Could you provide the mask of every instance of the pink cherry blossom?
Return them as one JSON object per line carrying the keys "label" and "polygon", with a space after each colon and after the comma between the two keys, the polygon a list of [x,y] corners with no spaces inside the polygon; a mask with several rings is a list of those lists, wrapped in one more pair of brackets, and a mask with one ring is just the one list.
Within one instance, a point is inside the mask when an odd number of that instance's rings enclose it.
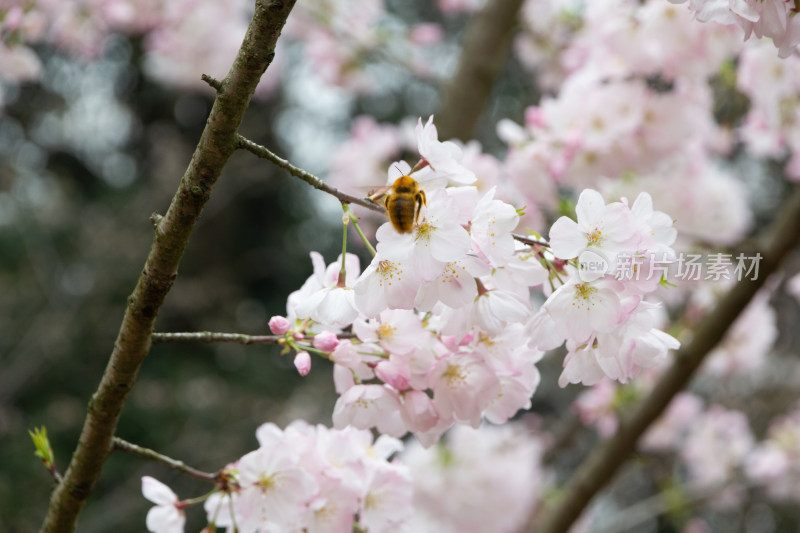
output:
{"label": "pink cherry blossom", "polygon": [[362,342],[377,342],[388,351],[397,354],[408,354],[417,347],[426,345],[430,336],[424,329],[421,319],[412,310],[384,310],[379,316],[379,320],[373,319],[366,321],[357,319],[352,328]]}
{"label": "pink cherry blossom", "polygon": [[294,310],[298,318],[310,318],[319,324],[340,328],[350,324],[359,315],[356,307],[353,286],[360,272],[359,258],[353,254],[347,254],[345,262],[346,274],[340,283],[339,274],[342,266],[341,255],[323,271],[320,267],[321,257],[313,251],[311,260],[316,262],[313,275],[318,288],[301,298],[299,296]]}
{"label": "pink cherry blossom", "polygon": [[297,458],[293,456],[291,451],[276,445],[268,448],[260,448],[243,456],[238,462],[238,481],[241,489],[234,503],[238,526],[242,531],[253,532],[277,526],[285,527],[301,524],[310,502],[318,491],[318,482],[307,472],[297,464]]}
{"label": "pink cherry blossom", "polygon": [[452,416],[461,421],[467,422],[474,427],[479,427],[482,412],[497,395],[500,388],[499,379],[478,355],[457,353],[440,359],[430,371],[428,379],[434,394],[433,400],[439,413],[446,418]]}
{"label": "pink cherry blossom", "polygon": [[398,234],[388,222],[378,229],[376,236],[378,243],[377,251],[379,256],[409,264],[422,281],[428,281],[436,278],[441,274],[446,263],[463,258],[471,246],[470,236],[457,219],[457,210],[453,209],[454,201],[444,189],[431,192],[427,200],[427,207],[423,208],[419,221],[410,233]]}
{"label": "pink cherry blossom", "polygon": [[384,257],[379,253],[373,259],[354,286],[354,300],[359,311],[367,317],[373,317],[386,309],[412,309],[420,283],[419,278],[408,262],[395,261]]}
{"label": "pink cherry blossom", "polygon": [[438,140],[438,134],[433,121],[433,116],[430,116],[424,127],[420,117],[415,131],[417,139],[417,145],[420,155],[428,164],[437,177],[461,184],[469,184],[474,182],[476,178],[473,172],[465,168],[460,162],[463,156],[462,150],[454,143],[450,141],[442,142]]}
{"label": "pink cherry blossom", "polygon": [[530,317],[530,310],[528,304],[513,293],[500,289],[491,289],[484,292],[477,297],[472,307],[471,323],[490,334],[498,334],[507,324],[524,322]]}
{"label": "pink cherry blossom", "polygon": [[733,486],[732,480],[746,455],[753,449],[754,441],[746,416],[742,412],[727,410],[719,406],[713,405],[691,425],[686,439],[680,451],[681,457],[685,462],[689,470],[691,484],[701,488],[716,488],[727,483]]}
{"label": "pink cherry blossom", "polygon": [[408,509],[412,506],[413,491],[409,474],[407,469],[387,463],[378,468],[373,469],[369,478],[367,490],[363,498],[362,509],[360,513],[360,524],[371,532],[380,533],[397,531],[408,518]]}
{"label": "pink cherry blossom", "polygon": [[590,250],[604,257],[609,262],[609,268],[613,268],[616,253],[623,249],[633,233],[630,211],[623,203],[614,203],[606,205],[601,195],[596,191],[589,189],[582,191],[576,206],[577,223],[567,217],[560,217],[550,229],[550,247],[556,257],[564,259],[576,258],[583,250]]}
{"label": "pink cherry blossom", "polygon": [[338,398],[334,407],[333,417],[334,427],[341,430],[349,425],[359,429],[368,429],[375,426],[382,433],[392,436],[399,437],[407,432],[400,416],[400,402],[397,392],[385,386],[379,385],[354,385]]}
{"label": "pink cherry blossom", "polygon": [[437,448],[427,450],[413,441],[401,455],[402,462],[408,465],[414,485],[414,519],[426,524],[427,528],[413,528],[412,531],[462,531],[510,533],[521,530],[549,485],[552,475],[546,471],[541,461],[546,445],[541,436],[521,424],[513,423],[502,426],[483,425],[479,430],[464,426],[455,426]]}
{"label": "pink cherry blossom", "polygon": [[771,498],[796,502],[800,499],[800,467],[797,460],[800,455],[800,409],[796,409],[786,415],[777,418],[771,422],[765,440],[759,444],[747,458],[745,465],[745,472],[747,476],[765,490],[766,494]]}
{"label": "pink cherry blossom", "polygon": [[414,433],[427,431],[435,427],[440,419],[438,412],[435,405],[429,396],[425,392],[418,390],[407,390],[402,397],[402,408],[401,413],[404,423],[408,430]]}
{"label": "pink cherry blossom", "polygon": [[609,333],[616,328],[623,317],[620,297],[621,283],[614,281],[603,280],[592,282],[581,282],[574,278],[557,289],[542,307],[551,315],[555,329],[563,338],[572,340],[578,344],[586,343],[594,333]]}
{"label": "pink cherry blossom", "polygon": [[478,294],[475,278],[489,274],[490,266],[474,255],[467,254],[460,259],[446,263],[440,275],[434,279],[421,284],[415,300],[415,307],[424,311],[430,311],[439,301],[452,308],[456,308],[470,304]]}
{"label": "pink cherry blossom", "polygon": [[470,228],[470,234],[474,243],[482,254],[489,259],[493,267],[501,267],[508,263],[515,250],[515,242],[511,234],[519,222],[519,216],[513,206],[507,203],[494,199],[495,193],[495,188],[491,188],[480,200],[475,207]]}

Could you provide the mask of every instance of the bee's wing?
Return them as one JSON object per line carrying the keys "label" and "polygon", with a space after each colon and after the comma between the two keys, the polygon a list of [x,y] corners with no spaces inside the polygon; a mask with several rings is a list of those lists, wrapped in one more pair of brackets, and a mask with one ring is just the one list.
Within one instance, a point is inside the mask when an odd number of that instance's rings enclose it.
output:
{"label": "bee's wing", "polygon": [[387,185],[388,186],[384,186],[368,188],[365,187],[367,194],[367,198],[374,201],[384,196],[391,190],[391,186]]}

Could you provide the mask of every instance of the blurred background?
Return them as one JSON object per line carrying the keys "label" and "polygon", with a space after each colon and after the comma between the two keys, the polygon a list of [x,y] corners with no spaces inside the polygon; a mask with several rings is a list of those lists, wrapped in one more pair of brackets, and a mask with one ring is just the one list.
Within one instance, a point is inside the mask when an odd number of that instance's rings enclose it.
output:
{"label": "blurred background", "polygon": [[[65,468],[77,441],[88,401],[107,363],[128,296],[134,287],[152,240],[151,213],[165,213],[202,131],[214,94],[199,81],[201,73],[224,78],[253,10],[247,0],[225,3],[183,0],[168,6],[157,0],[95,2],[0,2],[0,461],[0,531],[23,532],[39,529],[53,482],[34,454],[28,430],[45,424],[60,468]],[[324,1],[300,2],[245,119],[240,133],[357,195],[386,182],[386,164],[413,152],[412,129],[416,119],[442,110],[444,89],[459,60],[461,38],[481,2],[374,1],[339,9]],[[227,164],[182,259],[179,276],[158,317],[156,331],[211,331],[266,334],[268,317],[285,313],[286,297],[312,273],[308,251],[318,250],[330,264],[341,250],[340,204],[247,152],[239,152]],[[275,346],[155,344],[124,409],[116,435],[212,472],[257,446],[253,431],[267,420],[282,426],[297,418],[329,425],[335,395],[329,364],[315,357],[311,374],[302,379]],[[576,2],[554,2],[534,20],[530,1],[513,25],[525,35],[500,71],[476,130],[460,137],[479,140],[484,154],[500,157],[514,144],[494,126],[503,118],[524,125],[527,108],[554,91],[565,75],[553,58],[565,50],[583,25]],[[764,436],[774,413],[786,412],[797,400],[798,302],[783,288],[788,275],[766,296],[775,313],[765,334],[771,359],[765,379],[756,383],[739,374],[724,382],[707,379],[696,384],[698,392],[748,413],[755,433]],[[79,532],[142,531],[148,503],[140,495],[141,475],[157,476],[185,498],[201,494],[207,488],[141,458],[114,453],[79,520]],[[787,157],[757,157],[735,144],[719,160],[747,205],[749,222],[731,221],[732,235],[708,248],[732,243],[765,227],[788,186],[781,176]],[[574,439],[552,466],[561,480],[600,438],[592,432],[581,433],[570,405],[583,387],[557,388],[561,357],[549,357],[540,365],[544,380],[523,423],[560,429]],[[768,502],[756,494],[739,511],[708,512],[712,531],[797,531],[800,513],[791,504]],[[708,80],[714,119],[724,135],[746,115],[751,102],[726,74],[718,60]],[[632,502],[652,487],[632,466],[604,504]],[[352,150],[351,138],[380,136],[383,123],[397,125],[380,153]],[[641,531],[678,531],[688,521],[686,515],[648,521]],[[700,192],[735,210],[727,183]],[[671,82],[648,76],[649,89],[668,93]],[[558,208],[533,212],[541,222],[558,214]],[[790,274],[800,270],[796,253],[787,266]],[[674,317],[691,305],[684,301],[670,311]],[[203,527],[192,516],[187,531]],[[665,462],[657,468],[681,468]]]}
{"label": "blurred background", "polygon": [[[39,59],[36,76],[3,79],[0,121],[0,461],[0,530],[12,532],[35,531],[42,521],[53,483],[34,454],[27,430],[46,425],[60,469],[65,468],[79,436],[88,399],[97,386],[117,333],[127,299],[135,284],[152,241],[151,212],[165,213],[199,138],[213,100],[213,91],[198,80],[203,72],[223,78],[242,39],[252,8],[246,0],[219,7],[200,2],[192,18],[201,25],[188,29],[170,20],[197,2],[167,8],[158,2],[136,6],[159,20],[129,21],[112,29],[99,2],[85,4],[70,28],[59,28],[70,42],[40,38],[29,48]],[[287,174],[245,152],[236,153],[225,168],[182,261],[179,277],[158,317],[157,331],[214,331],[268,334],[267,318],[285,312],[286,297],[312,273],[308,251],[317,249],[330,263],[341,252],[340,206]],[[329,424],[335,395],[329,365],[315,359],[313,372],[303,380],[275,346],[225,345],[177,344],[153,346],[125,408],[117,435],[180,459],[198,468],[213,472],[256,446],[254,430],[267,420],[283,425],[297,418]],[[365,97],[322,81],[301,58],[300,44],[285,42],[248,111],[241,133],[323,176],[333,151],[348,137],[354,112],[367,110],[383,121],[430,114],[437,106],[437,81],[421,80],[401,66],[376,62],[386,83]],[[154,475],[187,495],[206,488],[149,462],[119,453],[108,463],[79,523],[79,531],[142,531],[148,503],[140,495],[140,475]],[[443,22],[441,13],[426,2],[394,2],[393,25],[421,15]],[[42,17],[29,24],[57,25],[68,15],[45,3],[26,7],[28,17]],[[183,39],[192,54],[160,57],[158,39]],[[447,23],[453,33],[441,59],[450,68],[464,16]],[[212,24],[220,39],[212,57],[203,53]],[[8,8],[0,5],[3,38],[12,39]],[[383,186],[386,169],[375,175],[371,186]],[[523,103],[509,99],[520,117]],[[6,66],[24,59],[4,57]]]}

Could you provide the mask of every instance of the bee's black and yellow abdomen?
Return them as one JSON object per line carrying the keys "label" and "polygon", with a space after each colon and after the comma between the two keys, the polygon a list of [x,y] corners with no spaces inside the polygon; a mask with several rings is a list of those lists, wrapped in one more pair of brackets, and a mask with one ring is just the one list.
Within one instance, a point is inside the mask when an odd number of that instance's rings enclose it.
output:
{"label": "bee's black and yellow abdomen", "polygon": [[385,199],[385,204],[388,216],[395,230],[400,233],[407,233],[411,232],[418,216],[421,208],[425,203],[425,199],[424,192],[420,190],[417,182],[412,178],[408,176],[402,176],[394,182],[391,192]]}
{"label": "bee's black and yellow abdomen", "polygon": [[393,195],[387,198],[386,206],[389,218],[395,230],[401,233],[407,233],[411,231],[415,220],[416,204],[413,196],[403,196]]}

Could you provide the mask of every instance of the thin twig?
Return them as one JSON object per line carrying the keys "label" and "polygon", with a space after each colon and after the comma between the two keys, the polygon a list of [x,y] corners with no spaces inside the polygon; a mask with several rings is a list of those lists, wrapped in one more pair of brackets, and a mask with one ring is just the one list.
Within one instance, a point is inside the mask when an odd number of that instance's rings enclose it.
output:
{"label": "thin twig", "polygon": [[524,244],[542,246],[549,246],[549,242],[543,239],[538,239],[531,236],[527,236],[519,234],[512,234],[512,237],[516,240]]}
{"label": "thin twig", "polygon": [[325,183],[322,179],[300,168],[293,165],[288,161],[278,156],[265,147],[247,139],[241,135],[237,135],[236,141],[239,148],[246,150],[261,158],[264,158],[314,187],[335,197],[341,202],[347,204],[355,204],[369,209],[381,213],[385,212],[384,208],[366,199],[352,196],[342,192],[335,188]]}
{"label": "thin twig", "polygon": [[591,500],[613,477],[634,451],[638,440],[669,404],[674,396],[685,387],[708,353],[720,342],[731,325],[750,302],[771,274],[775,273],[784,257],[800,243],[800,187],[796,187],[792,196],[781,209],[760,249],[761,259],[757,278],[739,281],[717,304],[694,330],[692,338],[676,353],[674,363],[662,376],[649,395],[632,408],[627,416],[621,416],[617,432],[587,457],[568,482],[562,493],[562,497],[543,513],[540,523],[530,529],[539,533],[558,533],[567,531],[578,518]]}
{"label": "thin twig", "polygon": [[222,82],[213,77],[206,74],[202,74],[201,80],[205,82],[217,91],[220,91],[222,87]]}
{"label": "thin twig", "polygon": [[228,342],[246,345],[255,344],[277,344],[279,340],[285,337],[282,335],[250,335],[234,333],[227,333],[204,331],[198,332],[176,332],[154,333],[152,336],[153,343],[194,342],[214,343],[217,342]]}
{"label": "thin twig", "polygon": [[[210,343],[225,342],[236,343],[245,345],[258,344],[276,344],[285,337],[282,335],[251,335],[235,333],[228,333],[204,331],[198,332],[171,332],[153,333],[152,338],[153,343],[196,342]],[[338,339],[349,338],[353,338],[355,334],[346,332],[337,334]],[[313,336],[308,336],[307,339],[313,339]]]}
{"label": "thin twig", "polygon": [[112,439],[113,449],[122,451],[159,462],[174,470],[178,471],[191,477],[205,481],[216,482],[219,477],[219,472],[215,473],[208,473],[197,469],[187,465],[182,461],[170,458],[151,449],[142,447],[115,436]]}

